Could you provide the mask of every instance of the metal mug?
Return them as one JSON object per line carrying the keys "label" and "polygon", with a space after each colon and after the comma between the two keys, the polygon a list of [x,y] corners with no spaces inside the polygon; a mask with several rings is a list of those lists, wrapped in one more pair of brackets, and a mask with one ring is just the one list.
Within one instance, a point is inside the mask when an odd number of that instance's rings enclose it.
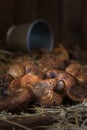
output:
{"label": "metal mug", "polygon": [[32,23],[30,24],[25,24],[13,26],[7,31],[6,42],[7,48],[11,51],[26,51],[31,52],[32,49],[46,48],[49,51],[51,51],[53,47],[54,42],[53,41],[53,36],[51,31],[46,21],[42,20],[37,20]]}

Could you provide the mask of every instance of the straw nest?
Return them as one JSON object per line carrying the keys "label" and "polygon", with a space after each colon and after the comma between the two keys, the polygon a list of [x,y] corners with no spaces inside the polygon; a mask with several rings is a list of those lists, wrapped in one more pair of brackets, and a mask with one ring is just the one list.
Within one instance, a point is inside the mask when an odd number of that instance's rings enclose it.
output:
{"label": "straw nest", "polygon": [[[26,108],[26,111],[24,111],[20,113],[15,114],[9,113],[5,111],[0,112],[0,130],[5,130],[3,129],[10,130],[8,129],[13,130],[46,130],[87,130],[87,100],[83,101],[85,102],[80,103],[76,103],[72,105],[68,105],[66,106],[62,105],[60,106],[47,108],[39,107],[35,106],[31,108]],[[8,62],[9,59],[5,59],[3,54],[2,54],[3,52],[1,52],[0,57],[0,65],[4,66],[4,62]],[[7,56],[8,55],[11,53],[9,52],[4,52]]]}

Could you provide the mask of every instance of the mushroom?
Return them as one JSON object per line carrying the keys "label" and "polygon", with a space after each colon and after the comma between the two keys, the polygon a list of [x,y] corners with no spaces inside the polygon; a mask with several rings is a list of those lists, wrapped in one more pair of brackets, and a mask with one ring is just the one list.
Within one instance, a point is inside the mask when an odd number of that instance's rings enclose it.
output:
{"label": "mushroom", "polygon": [[56,90],[55,92],[54,89],[57,85],[57,79],[53,79],[41,80],[41,78],[38,82],[32,85],[29,85],[29,87],[34,95],[36,97],[37,97],[36,103],[34,103],[40,105],[38,106],[50,107],[56,105],[60,105],[63,101],[63,99],[61,95],[57,93],[56,94]]}
{"label": "mushroom", "polygon": [[18,64],[13,64],[15,65],[10,66],[7,72],[7,74],[8,74],[14,77],[14,78],[23,76],[24,74],[24,70],[22,66]]}
{"label": "mushroom", "polygon": [[87,84],[87,71],[84,66],[79,63],[74,63],[70,64],[67,68],[66,66],[66,72],[72,75],[77,79],[78,79],[78,81],[84,84]]}
{"label": "mushroom", "polygon": [[[65,97],[65,95],[69,97],[71,100],[79,102],[85,101],[83,100],[87,98],[87,87],[86,86],[79,83],[77,79],[68,73],[64,71],[58,70],[51,70],[47,72],[47,78],[51,78],[51,76],[54,78],[56,78],[59,80],[57,81],[61,83],[58,84],[58,89],[57,87],[56,91],[59,93],[61,91],[57,91],[57,90],[61,90],[59,89],[61,88],[64,94],[61,95],[64,97]],[[54,74],[54,77],[53,76]]]}
{"label": "mushroom", "polygon": [[31,100],[31,94],[28,88],[18,88],[13,90],[11,89],[7,89],[5,90],[6,94],[7,95],[0,95],[0,111],[4,110],[7,111],[18,112],[19,110],[23,110],[24,108],[28,106],[28,104],[34,99],[32,98]]}
{"label": "mushroom", "polygon": [[11,81],[13,82],[11,82],[9,87],[14,89],[15,88],[26,87],[28,83],[29,84],[32,85],[36,83],[37,81],[38,83],[39,77],[30,73],[26,75],[25,75],[22,77],[15,78],[15,79]]}

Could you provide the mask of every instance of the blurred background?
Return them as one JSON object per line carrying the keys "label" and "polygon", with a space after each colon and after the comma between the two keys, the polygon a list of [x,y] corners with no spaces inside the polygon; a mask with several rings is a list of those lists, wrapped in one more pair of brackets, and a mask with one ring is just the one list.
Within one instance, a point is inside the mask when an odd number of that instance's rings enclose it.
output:
{"label": "blurred background", "polygon": [[80,45],[80,47],[84,49],[87,48],[87,0],[0,0],[0,44],[3,44],[3,41],[5,38],[7,30],[13,25],[15,24],[19,24],[28,23],[40,18],[41,18],[47,21],[53,33],[53,35],[56,43],[57,42],[61,42],[68,46],[72,47],[74,45]]}

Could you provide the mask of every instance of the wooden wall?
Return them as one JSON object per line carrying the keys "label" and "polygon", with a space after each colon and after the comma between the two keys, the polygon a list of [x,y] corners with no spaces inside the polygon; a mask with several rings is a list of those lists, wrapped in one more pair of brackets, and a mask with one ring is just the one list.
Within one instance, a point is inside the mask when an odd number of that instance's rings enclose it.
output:
{"label": "wooden wall", "polygon": [[54,35],[55,41],[64,42],[64,44],[68,45],[69,46],[73,45],[78,44],[84,48],[87,47],[86,43],[87,41],[87,0],[1,0],[0,3],[0,38],[1,40],[4,38],[9,27],[14,24],[19,24],[31,22],[37,19],[41,18],[47,21]]}
{"label": "wooden wall", "polygon": [[7,30],[10,26],[14,24],[15,18],[15,0],[1,0],[0,3],[0,39],[2,39],[4,37]]}

